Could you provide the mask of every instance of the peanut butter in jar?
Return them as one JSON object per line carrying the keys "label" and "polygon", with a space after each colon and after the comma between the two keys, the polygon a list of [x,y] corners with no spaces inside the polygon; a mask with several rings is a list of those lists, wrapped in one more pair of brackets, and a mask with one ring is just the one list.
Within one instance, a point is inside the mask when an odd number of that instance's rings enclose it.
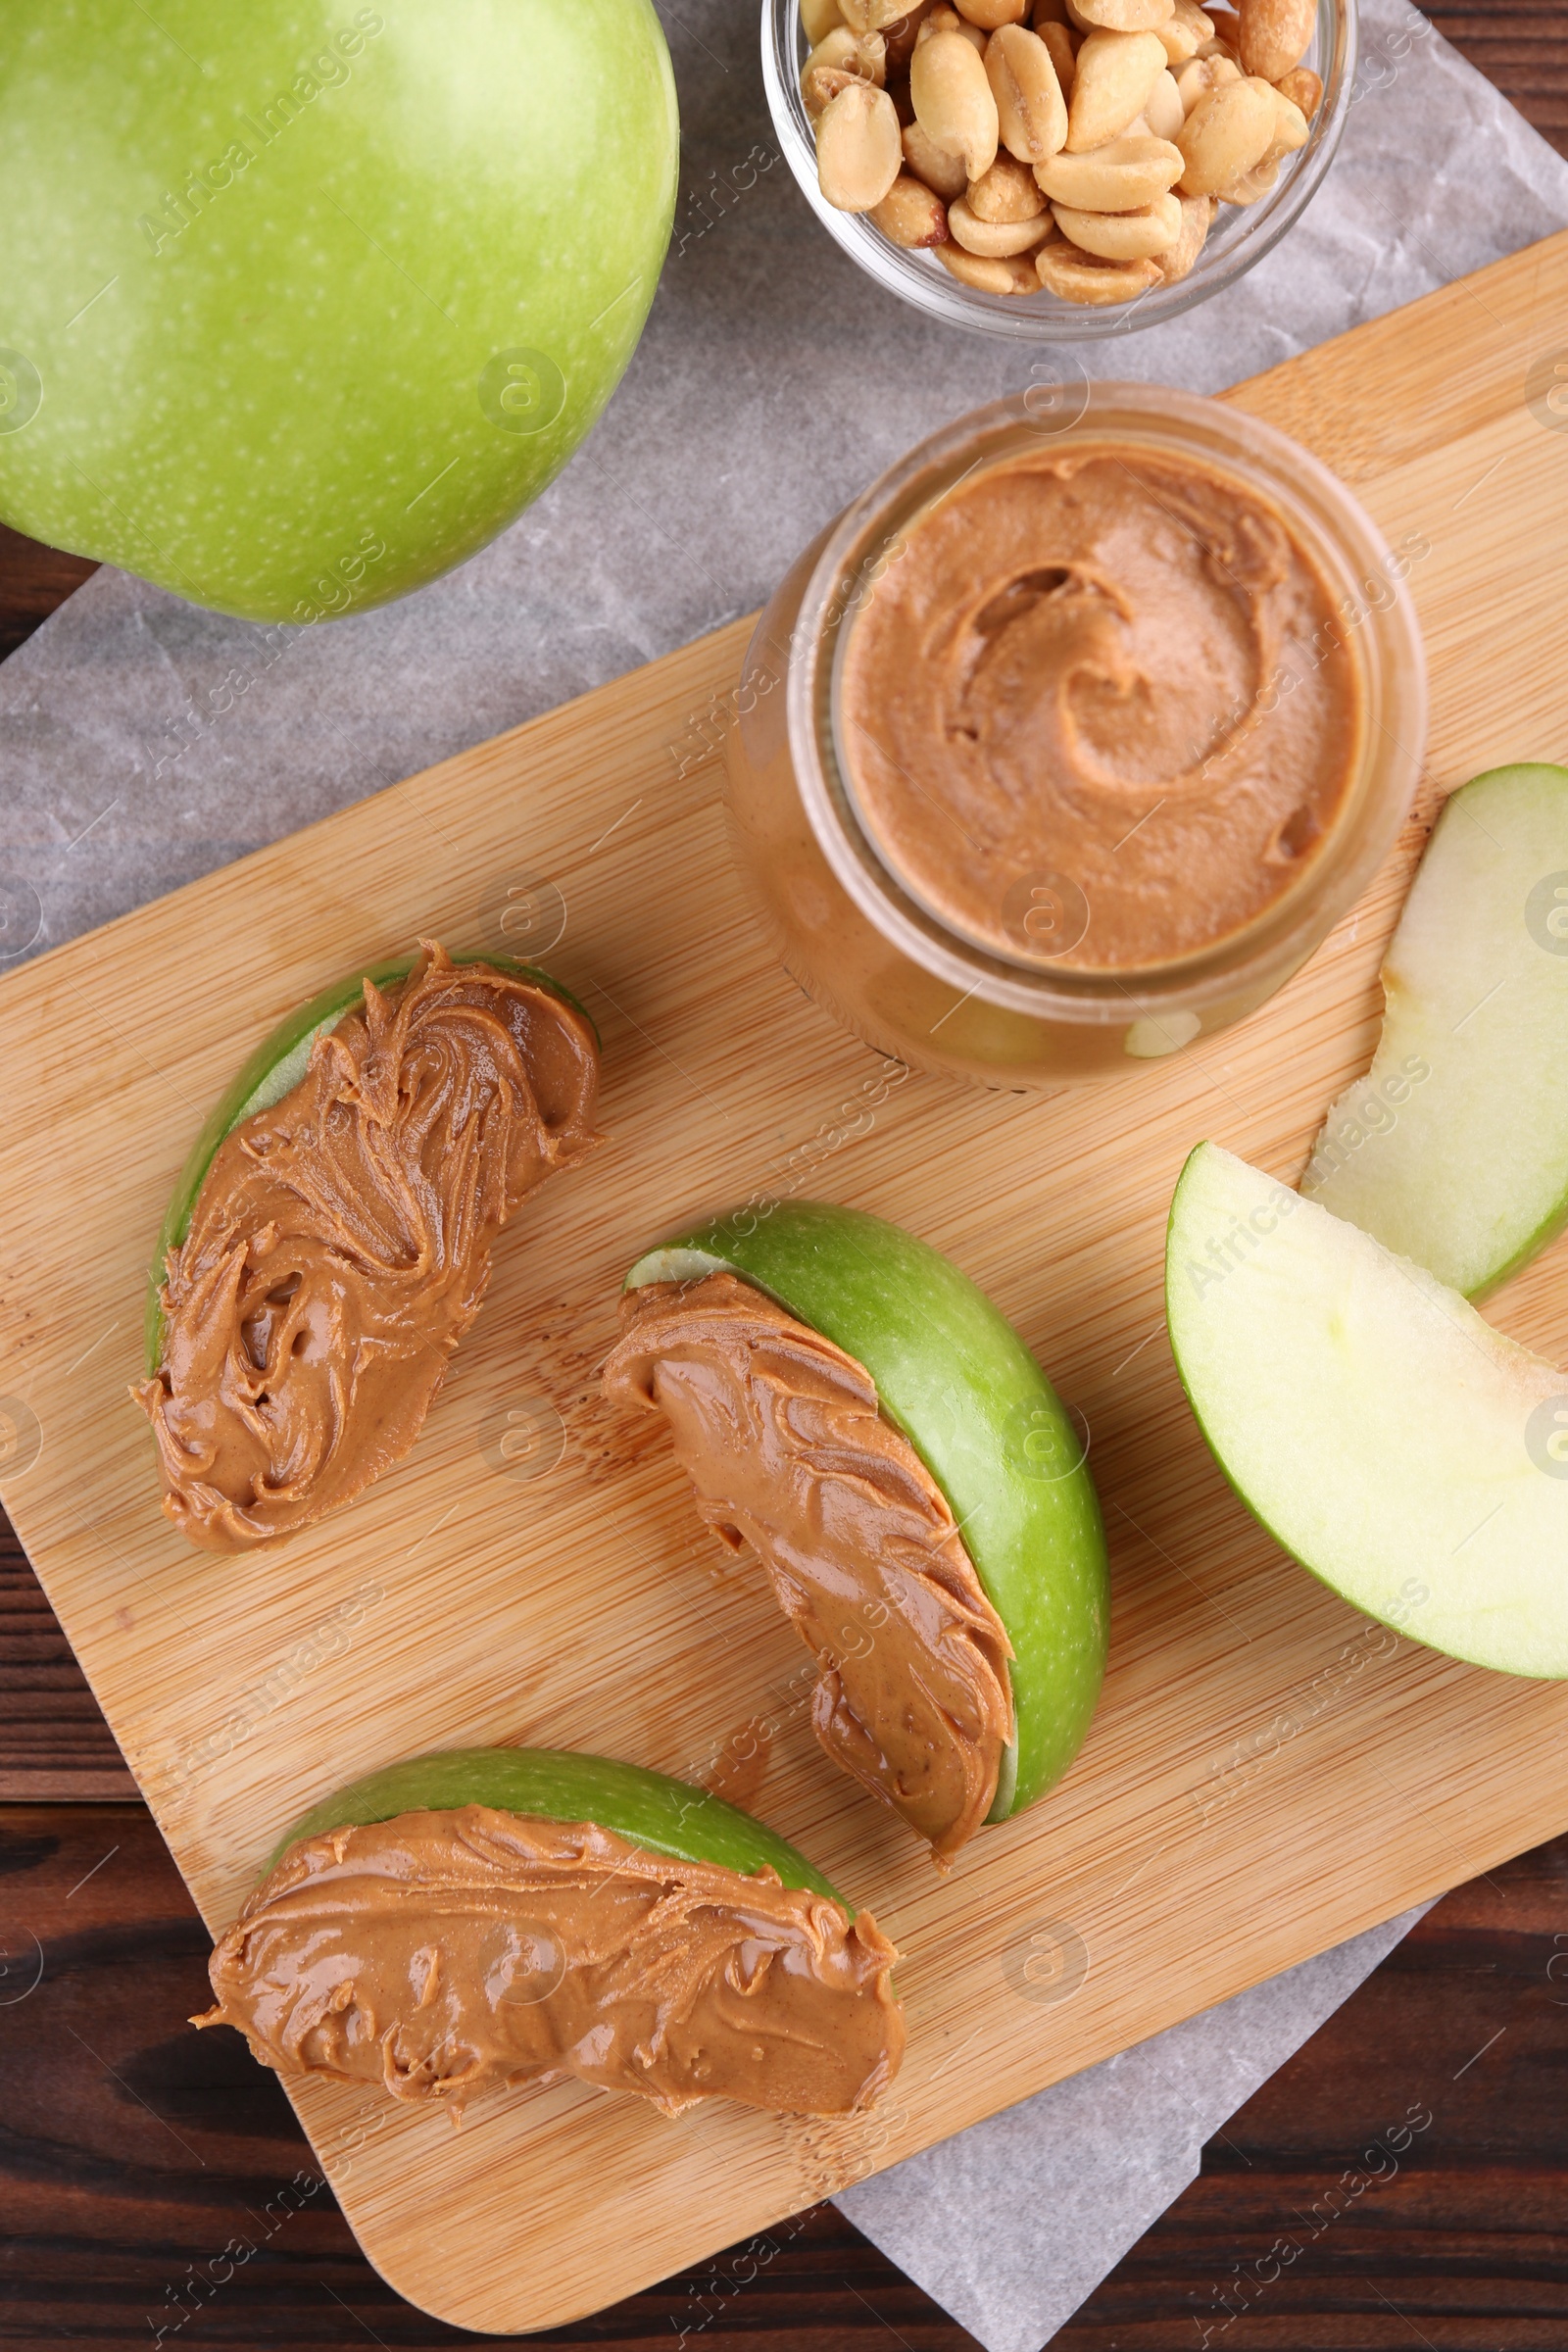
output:
{"label": "peanut butter in jar", "polygon": [[837,705],[839,756],[861,825],[890,872],[939,921],[991,954],[1102,971],[1145,969],[1216,946],[1261,914],[1298,879],[1334,832],[1362,751],[1365,701],[1328,581],[1280,507],[1238,479],[1196,460],[1114,443],[1021,455],[960,482],[904,528],[899,556],[881,570],[844,639]]}

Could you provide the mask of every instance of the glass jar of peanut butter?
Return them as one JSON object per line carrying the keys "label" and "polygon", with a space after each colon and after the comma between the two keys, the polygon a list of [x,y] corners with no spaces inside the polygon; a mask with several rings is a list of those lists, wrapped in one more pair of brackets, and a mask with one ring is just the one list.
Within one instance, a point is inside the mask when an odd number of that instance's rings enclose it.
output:
{"label": "glass jar of peanut butter", "polygon": [[735,852],[796,979],[865,1041],[911,1065],[1009,1088],[1127,1074],[1247,1015],[1295,973],[1368,884],[1408,811],[1426,744],[1426,669],[1406,578],[1425,548],[1415,536],[1393,549],[1345,487],[1303,449],[1237,408],[1157,386],[1082,386],[1068,406],[1031,390],[970,416],[920,446],[876,483],[798,561],[763,612],[748,652],[725,756]]}

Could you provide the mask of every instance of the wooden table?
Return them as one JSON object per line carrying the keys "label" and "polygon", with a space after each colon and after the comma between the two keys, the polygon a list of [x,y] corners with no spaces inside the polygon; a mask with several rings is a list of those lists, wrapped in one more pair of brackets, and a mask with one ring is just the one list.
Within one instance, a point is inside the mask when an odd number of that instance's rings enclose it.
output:
{"label": "wooden table", "polygon": [[[359,2255],[274,2079],[253,2066],[234,2036],[188,2034],[181,2020],[207,2001],[205,1933],[9,1528],[0,1517],[0,2345],[148,2344],[316,2347],[370,2341],[411,2348],[470,2339],[401,2303]],[[1564,2352],[1568,2330],[1568,1837],[1450,1894],[1204,2151],[1201,2175],[1054,2339],[1060,2352],[1363,2352],[1422,2344],[1438,2352]],[[973,2341],[827,2206],[574,2328],[518,2341],[732,2350],[746,2342],[830,2352],[894,2343],[922,2352],[955,2352]],[[1568,0],[1481,0],[1434,20],[1561,150],[1568,153]],[[0,530],[0,657],[14,649],[93,567]],[[1432,2117],[1395,2170],[1362,2152],[1410,2111]]]}

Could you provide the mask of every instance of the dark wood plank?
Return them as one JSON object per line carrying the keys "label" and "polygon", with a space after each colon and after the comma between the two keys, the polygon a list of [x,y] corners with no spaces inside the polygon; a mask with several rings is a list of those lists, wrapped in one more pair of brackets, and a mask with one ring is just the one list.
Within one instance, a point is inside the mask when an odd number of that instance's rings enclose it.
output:
{"label": "dark wood plank", "polygon": [[[1568,2324],[1568,1838],[1449,1896],[1205,2150],[1201,2175],[1056,2338],[1058,2352],[1372,2352],[1425,2342],[1439,2352],[1562,2352]],[[365,2339],[414,2348],[469,2340],[405,2306],[361,2259],[277,2084],[225,2030],[197,2036],[183,2021],[207,2002],[205,1933],[149,1817],[139,1805],[0,1809],[0,2341],[15,2347],[149,2342],[160,2321],[189,2344],[323,2348]],[[764,2344],[830,2352],[901,2343],[916,2352],[961,2352],[971,2339],[826,2207],[584,2323],[525,2341],[728,2352]]]}
{"label": "dark wood plank", "polygon": [[1568,11],[1561,0],[1465,0],[1464,6],[1433,6],[1426,12],[1445,36],[1519,109],[1532,125],[1561,153],[1568,155]]}
{"label": "dark wood plank", "polygon": [[78,1800],[136,1797],[136,1787],[59,1625],[7,1520],[0,1513],[0,1800]]}
{"label": "dark wood plank", "polygon": [[0,523],[0,660],[16,649],[97,566],[93,561],[46,548]]}

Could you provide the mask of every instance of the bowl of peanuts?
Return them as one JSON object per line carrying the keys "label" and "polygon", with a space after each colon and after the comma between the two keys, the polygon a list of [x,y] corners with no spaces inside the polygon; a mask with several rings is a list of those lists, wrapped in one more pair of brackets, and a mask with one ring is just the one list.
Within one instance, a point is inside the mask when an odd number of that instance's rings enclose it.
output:
{"label": "bowl of peanuts", "polygon": [[1355,66],[1354,0],[763,0],[762,58],[767,99],[784,153],[814,213],[841,246],[885,288],[948,322],[1028,341],[1077,341],[1156,322],[1203,301],[1262,259],[1294,223],[1329,168],[1348,113]]}

